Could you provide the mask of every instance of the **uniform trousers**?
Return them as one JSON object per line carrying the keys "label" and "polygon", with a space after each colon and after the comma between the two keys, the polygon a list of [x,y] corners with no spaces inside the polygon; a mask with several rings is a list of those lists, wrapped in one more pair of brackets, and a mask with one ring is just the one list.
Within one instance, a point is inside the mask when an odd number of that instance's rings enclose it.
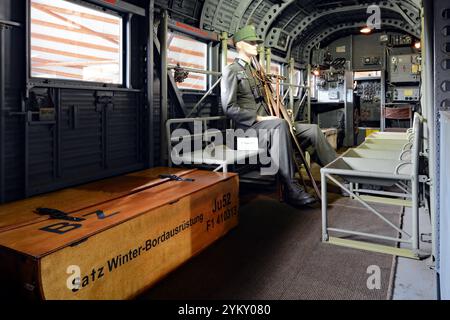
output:
{"label": "uniform trousers", "polygon": [[[273,119],[258,122],[249,128],[256,131],[260,148],[267,150],[272,160],[278,168],[282,180],[289,183],[293,180],[295,171],[295,164],[293,160],[293,144],[288,122],[282,119]],[[312,159],[321,166],[325,166],[337,158],[337,154],[324,135],[318,126],[313,124],[304,124],[296,123],[294,127],[296,136],[301,146],[302,150],[307,150],[311,153]]]}

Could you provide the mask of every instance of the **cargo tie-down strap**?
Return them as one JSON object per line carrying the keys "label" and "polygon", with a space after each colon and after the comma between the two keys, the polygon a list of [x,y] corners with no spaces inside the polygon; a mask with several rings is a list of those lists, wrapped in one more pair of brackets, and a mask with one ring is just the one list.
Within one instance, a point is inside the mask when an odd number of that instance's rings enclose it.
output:
{"label": "cargo tie-down strap", "polygon": [[162,179],[167,179],[175,181],[182,181],[191,182],[195,181],[195,179],[187,178],[183,178],[176,175],[164,174],[158,176]]}

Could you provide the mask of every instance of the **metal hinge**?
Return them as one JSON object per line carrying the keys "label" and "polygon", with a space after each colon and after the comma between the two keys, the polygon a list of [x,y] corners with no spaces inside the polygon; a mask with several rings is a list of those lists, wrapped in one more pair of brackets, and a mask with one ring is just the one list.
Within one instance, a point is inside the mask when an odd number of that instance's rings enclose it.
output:
{"label": "metal hinge", "polygon": [[418,181],[421,183],[425,183],[429,185],[433,184],[431,183],[431,179],[428,176],[424,175],[419,175],[419,177]]}
{"label": "metal hinge", "polygon": [[25,289],[29,291],[34,291],[35,287],[34,285],[27,283],[25,283],[24,286]]}
{"label": "metal hinge", "polygon": [[[431,244],[432,242],[432,234],[430,233],[421,233],[420,237],[420,241],[422,242]],[[430,237],[430,239],[425,239],[425,237]]]}

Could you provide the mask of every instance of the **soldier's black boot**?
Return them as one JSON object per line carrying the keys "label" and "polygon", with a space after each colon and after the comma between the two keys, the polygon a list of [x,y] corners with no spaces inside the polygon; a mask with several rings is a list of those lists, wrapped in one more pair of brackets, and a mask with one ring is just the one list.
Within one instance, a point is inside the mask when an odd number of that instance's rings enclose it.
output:
{"label": "soldier's black boot", "polygon": [[305,190],[296,180],[294,180],[286,184],[285,188],[286,194],[285,193],[286,199],[286,201],[290,204],[294,206],[302,206],[310,204],[316,202],[316,199],[308,193]]}

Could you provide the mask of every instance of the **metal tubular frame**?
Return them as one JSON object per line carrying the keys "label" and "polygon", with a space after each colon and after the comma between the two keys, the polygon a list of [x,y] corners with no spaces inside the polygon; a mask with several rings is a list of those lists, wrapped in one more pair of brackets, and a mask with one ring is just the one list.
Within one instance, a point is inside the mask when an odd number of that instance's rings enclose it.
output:
{"label": "metal tubular frame", "polygon": [[[174,97],[177,101],[180,107],[183,114],[186,115],[187,113],[183,98],[180,92],[177,87],[173,77],[171,73],[168,73],[168,79],[170,82],[171,87],[175,95]],[[156,49],[160,54],[160,43],[157,37],[154,37],[154,44]]]}
{"label": "metal tubular frame", "polygon": [[148,121],[147,125],[148,153],[147,166],[150,168],[154,167],[154,162],[155,158],[154,149],[155,142],[153,129],[154,119],[154,37],[154,16],[155,12],[154,8],[155,0],[148,0],[148,18],[148,35],[146,51],[147,66],[146,64],[147,72],[146,84],[147,90],[146,94],[147,104],[147,117]]}
{"label": "metal tubular frame", "polygon": [[[212,75],[219,76],[223,73],[220,72],[205,70],[193,68],[181,67],[182,69],[192,73],[196,73],[201,74]],[[174,65],[168,65],[167,68],[169,70],[175,69],[178,67]]]}
{"label": "metal tubular frame", "polygon": [[4,34],[5,26],[0,22],[0,203],[5,202],[5,154],[5,114],[5,73],[6,75],[5,66],[5,43]]}
{"label": "metal tubular frame", "polygon": [[219,35],[216,33],[196,28],[178,21],[173,20],[169,18],[168,27],[172,30],[178,31],[183,33],[197,38],[200,39],[208,41],[219,41]]}
{"label": "metal tubular frame", "polygon": [[[373,213],[401,234],[408,236],[410,239],[407,241],[403,241],[411,244],[411,252],[406,253],[398,250],[394,254],[411,258],[421,258],[428,255],[420,251],[419,240],[419,207],[421,204],[419,200],[419,182],[423,180],[427,180],[426,177],[419,176],[419,169],[420,151],[422,140],[422,126],[423,118],[416,113],[414,127],[414,142],[411,169],[410,173],[407,175],[397,173],[389,174],[378,172],[360,171],[348,169],[342,169],[334,168],[333,165],[345,158],[345,154],[321,170],[322,200],[322,241],[336,244],[336,238],[330,241],[329,231],[335,231],[348,234],[359,235],[380,239],[396,241],[401,241],[400,239],[388,238],[374,234],[365,233],[342,229],[330,228],[328,224],[327,199],[327,179],[328,179],[347,192],[352,199],[356,200]],[[394,225],[375,209],[366,202],[371,202],[371,198],[360,195],[360,193],[379,194],[383,196],[411,197],[412,218],[411,235]],[[349,189],[334,177],[359,177],[369,179],[385,179],[391,181],[397,180],[397,185],[403,181],[410,181],[411,185],[411,192],[409,196],[401,193],[382,192],[373,192],[366,190],[357,188],[353,188],[352,182]],[[347,245],[354,244],[354,247],[360,246],[364,242],[349,240],[345,240]],[[392,247],[390,250],[386,245],[383,249],[378,246],[376,252],[392,253]],[[408,190],[401,183],[400,189],[407,192]],[[370,246],[366,242],[365,249],[370,251]],[[374,202],[378,202],[383,198],[378,198]],[[403,205],[402,201],[395,205]]]}
{"label": "metal tubular frame", "polygon": [[310,124],[311,122],[311,110],[312,92],[312,88],[311,84],[312,80],[311,72],[312,72],[311,66],[309,63],[307,66],[307,86],[306,90],[307,98],[307,114],[308,112],[307,119],[307,123]]}
{"label": "metal tubular frame", "polygon": [[228,60],[228,33],[226,32],[222,32],[221,37],[221,71],[223,71],[227,64]]}
{"label": "metal tubular frame", "polygon": [[[289,61],[288,69],[289,79],[289,100],[288,109],[290,109],[293,113],[294,105],[294,93],[293,89],[295,85],[294,83],[295,73],[295,67],[294,69],[295,63],[295,61],[292,57]],[[293,120],[295,121],[295,117]]]}
{"label": "metal tubular frame", "polygon": [[261,65],[265,65],[265,49],[263,45],[261,45],[259,46],[258,47],[259,62]]}
{"label": "metal tubular frame", "polygon": [[425,0],[423,4],[422,21],[422,77],[424,85],[422,87],[422,99],[421,104],[429,124],[426,128],[425,135],[428,139],[424,148],[429,152],[428,160],[430,176],[430,211],[433,239],[433,258],[437,258],[438,247],[437,216],[438,215],[437,208],[437,180],[438,174],[436,171],[436,162],[439,161],[437,156],[436,139],[435,131],[438,126],[437,124],[434,97],[434,87],[433,78],[435,65],[433,59],[434,59],[433,14],[433,4]]}
{"label": "metal tubular frame", "polygon": [[167,46],[168,28],[168,15],[167,11],[163,11],[162,15],[162,19],[160,27],[160,40],[161,66],[160,75],[161,73],[161,83],[160,90],[161,102],[160,106],[161,114],[160,124],[161,128],[161,137],[160,141],[161,145],[161,164],[164,164],[166,160],[166,156],[167,152],[165,124],[168,118],[168,69],[167,64],[168,50]]}
{"label": "metal tubular frame", "polygon": [[186,117],[186,118],[190,118],[191,116],[203,102],[214,90],[220,83],[222,78],[221,76],[214,84],[202,97],[198,102],[192,109]]}
{"label": "metal tubular frame", "polygon": [[[181,125],[183,123],[193,123],[195,127],[195,122],[202,122],[202,132],[201,136],[204,136],[203,130],[207,128],[207,123],[210,121],[218,121],[222,120],[227,122],[229,120],[224,116],[214,116],[212,117],[194,118],[173,119],[167,120],[165,127],[167,139],[168,148],[167,153],[168,151],[168,160],[169,166],[172,166],[171,156],[172,150],[171,127],[173,124],[177,124]],[[216,172],[222,170],[225,174],[227,171],[227,165],[221,163],[214,171]],[[190,135],[193,137],[195,135]]]}
{"label": "metal tubular frame", "polygon": [[92,2],[101,6],[102,7],[107,7],[111,9],[116,10],[123,13],[130,13],[138,15],[144,17],[146,13],[145,9],[121,0],[110,1],[100,0],[90,0],[90,2]]}
{"label": "metal tubular frame", "polygon": [[125,24],[125,32],[126,44],[125,42],[126,49],[126,53],[127,51],[125,62],[124,61],[125,67],[124,84],[127,89],[132,89],[131,74],[131,55],[132,47],[131,43],[132,31],[131,25],[132,23],[133,15],[134,14],[130,13],[125,16],[124,20]]}
{"label": "metal tubular frame", "polygon": [[6,123],[5,119],[6,113],[5,91],[6,73],[6,67],[5,56],[6,52],[5,35],[5,30],[16,27],[21,27],[21,24],[11,21],[0,20],[0,203],[5,202],[6,194],[5,173],[6,175],[5,160],[5,136],[6,128],[5,130]]}
{"label": "metal tubular frame", "polygon": [[266,71],[269,75],[271,72],[271,49],[269,48],[265,48],[265,61]]}

